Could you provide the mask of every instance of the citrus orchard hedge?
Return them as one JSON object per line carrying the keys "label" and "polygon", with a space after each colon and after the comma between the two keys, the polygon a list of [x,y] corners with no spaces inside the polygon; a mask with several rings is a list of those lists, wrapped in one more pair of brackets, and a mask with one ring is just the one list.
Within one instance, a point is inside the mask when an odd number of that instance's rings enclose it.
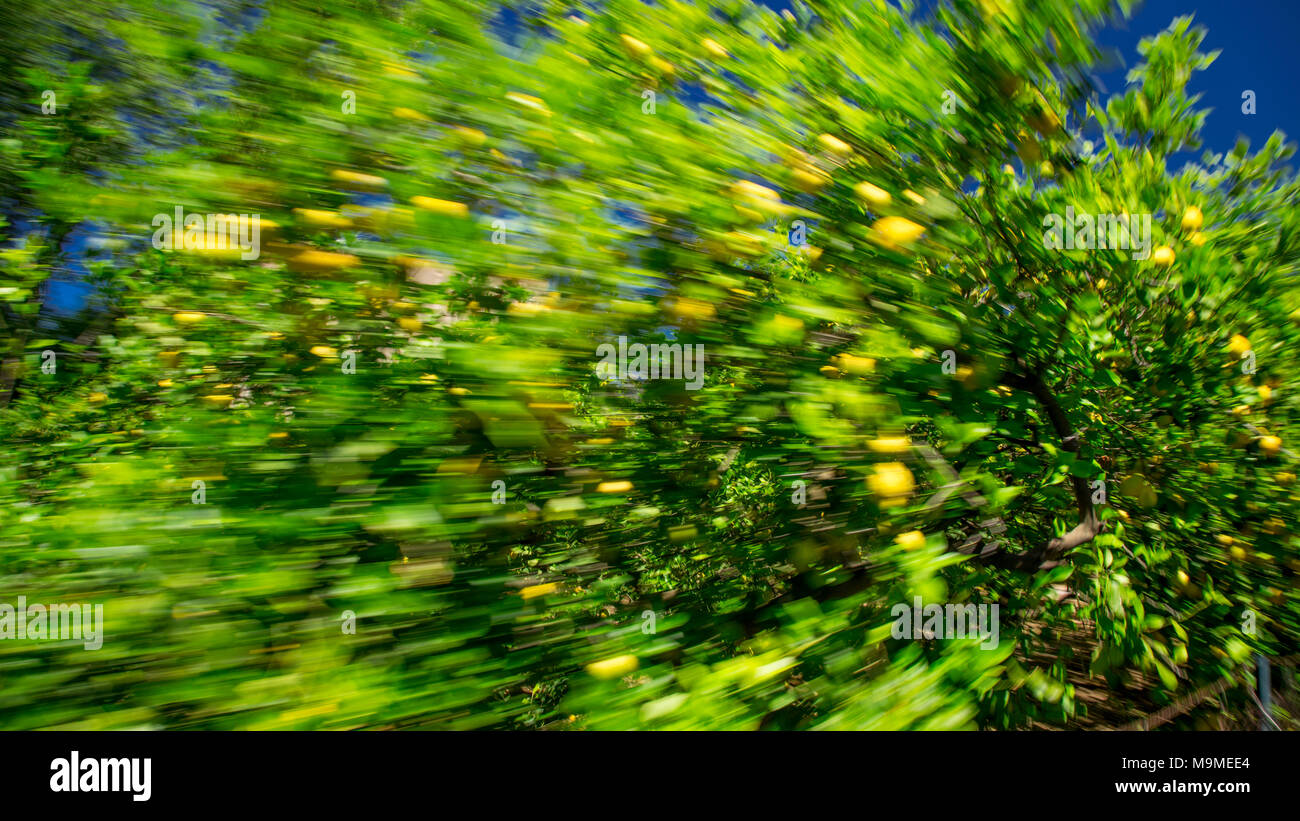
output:
{"label": "citrus orchard hedge", "polygon": [[[952,0],[927,16],[880,2],[800,2],[781,14],[748,2],[457,3],[108,5],[94,22],[47,1],[3,13],[26,40],[5,46],[0,192],[8,218],[0,264],[4,354],[0,398],[0,592],[10,601],[104,604],[103,647],[36,639],[0,641],[0,725],[9,728],[1008,728],[1079,724],[1093,710],[1075,692],[1082,676],[1119,702],[1144,689],[1155,706],[1297,646],[1295,425],[1299,399],[1296,182],[1280,135],[1259,149],[1199,145],[1203,113],[1185,85],[1212,61],[1186,18],[1146,41],[1126,89],[1104,100],[1088,84],[1096,28],[1117,11],[1101,0]],[[894,636],[892,607],[922,602],[998,606],[999,641]],[[256,258],[183,229],[190,214],[257,219]],[[59,313],[49,284],[74,272],[89,286],[79,311]]]}

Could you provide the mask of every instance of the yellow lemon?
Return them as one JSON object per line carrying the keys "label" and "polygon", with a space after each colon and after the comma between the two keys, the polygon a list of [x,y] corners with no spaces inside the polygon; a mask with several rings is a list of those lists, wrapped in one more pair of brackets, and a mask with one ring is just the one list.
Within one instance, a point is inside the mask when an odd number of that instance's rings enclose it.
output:
{"label": "yellow lemon", "polygon": [[632,482],[624,480],[625,481],[612,481],[602,482],[597,486],[596,491],[600,493],[624,493],[632,490],[633,486]]}
{"label": "yellow lemon", "polygon": [[851,146],[842,140],[830,134],[822,133],[817,139],[819,145],[826,150],[841,157],[845,157],[851,154],[852,150]]}
{"label": "yellow lemon", "polygon": [[205,314],[197,312],[183,311],[172,314],[173,320],[179,324],[190,325],[196,324],[200,322],[205,318]]}
{"label": "yellow lemon", "polygon": [[585,670],[596,678],[605,679],[619,678],[635,671],[639,665],[638,657],[631,655],[622,655],[587,664]]}
{"label": "yellow lemon", "polygon": [[1229,339],[1228,348],[1229,353],[1235,356],[1240,356],[1251,349],[1251,343],[1246,337],[1240,334],[1235,334]]}
{"label": "yellow lemon", "polygon": [[903,533],[895,537],[894,541],[906,551],[914,551],[924,547],[926,543],[926,536],[920,531],[915,530]]}
{"label": "yellow lemon", "polygon": [[[254,219],[259,231],[263,236],[274,233],[280,228],[280,224],[255,214]],[[236,215],[230,215],[220,214],[215,217],[216,222],[228,226],[229,230],[238,230],[241,225],[241,218]],[[241,250],[237,248],[233,250]]]}
{"label": "yellow lemon", "polygon": [[1159,246],[1153,252],[1151,258],[1154,265],[1161,267],[1167,267],[1173,264],[1175,257],[1173,249],[1168,246]]}
{"label": "yellow lemon", "polygon": [[832,363],[841,370],[854,375],[865,375],[874,372],[875,360],[870,358],[857,356],[845,353],[837,355],[832,359]]}
{"label": "yellow lemon", "polygon": [[457,126],[453,131],[463,143],[476,147],[481,146],[487,141],[487,135],[479,129],[461,126]]}
{"label": "yellow lemon", "polygon": [[544,584],[534,585],[523,588],[520,592],[523,599],[527,600],[552,593],[556,591],[558,587],[556,583],[546,583]]}
{"label": "yellow lemon", "polygon": [[356,256],[312,249],[306,249],[288,259],[289,267],[301,271],[331,271],[356,266],[361,261]]}
{"label": "yellow lemon", "polygon": [[805,327],[803,321],[797,317],[793,317],[782,314],[778,314],[771,319],[771,324],[775,330],[782,334],[801,334]]}
{"label": "yellow lemon", "polygon": [[872,226],[873,237],[876,242],[888,248],[894,248],[914,242],[922,236],[925,231],[924,227],[905,218],[894,216],[889,216],[876,221]]}
{"label": "yellow lemon", "polygon": [[729,55],[728,51],[720,44],[711,38],[706,38],[701,41],[701,45],[710,55],[716,59],[726,59]]}
{"label": "yellow lemon", "polygon": [[337,350],[332,347],[324,345],[315,345],[310,350],[311,353],[316,356],[322,358],[335,358],[337,355]]}
{"label": "yellow lemon", "polygon": [[854,186],[854,193],[858,198],[875,207],[883,207],[887,206],[891,203],[892,199],[891,195],[885,190],[869,182],[863,181]]}
{"label": "yellow lemon", "polygon": [[795,169],[792,173],[793,182],[798,189],[806,193],[814,193],[824,187],[829,181],[829,176],[811,167]]}
{"label": "yellow lemon", "polygon": [[652,66],[667,78],[671,79],[676,74],[676,70],[675,66],[659,57],[653,56],[649,61]]}
{"label": "yellow lemon", "polygon": [[393,76],[400,77],[406,79],[419,79],[419,74],[404,66],[391,62],[385,61],[384,66],[384,73]]}
{"label": "yellow lemon", "polygon": [[551,116],[551,112],[545,101],[535,96],[515,92],[511,92],[506,95],[506,99],[517,104],[533,110],[547,117]]}
{"label": "yellow lemon", "polygon": [[1188,207],[1183,214],[1181,221],[1182,230],[1189,232],[1195,232],[1199,230],[1203,223],[1203,214],[1200,208],[1194,205]]}
{"label": "yellow lemon", "polygon": [[1196,231],[1189,235],[1189,241],[1193,246],[1198,247],[1205,245],[1206,241],[1206,237],[1204,233],[1199,231]]}
{"label": "yellow lemon", "polygon": [[1008,15],[1007,11],[1003,6],[1003,0],[978,0],[978,4],[982,15],[987,22],[992,21],[997,15]]}
{"label": "yellow lemon", "polygon": [[508,306],[507,311],[510,314],[525,317],[535,317],[551,311],[545,304],[532,302],[513,302]]}
{"label": "yellow lemon", "polygon": [[734,196],[750,199],[761,199],[771,201],[779,201],[779,194],[772,189],[750,181],[741,179],[732,184],[731,189]]}
{"label": "yellow lemon", "polygon": [[897,454],[907,452],[911,446],[909,437],[878,438],[868,443],[872,452],[887,454]]}
{"label": "yellow lemon", "polygon": [[686,298],[682,298],[675,301],[672,306],[672,312],[681,318],[700,319],[709,319],[715,315],[715,309],[713,305],[701,300]]}
{"label": "yellow lemon", "polygon": [[[786,207],[781,204],[779,194],[772,189],[746,180],[739,180],[731,186],[731,194],[743,203],[761,212],[769,214],[778,214],[785,211]],[[762,220],[762,214],[754,212],[741,206],[736,206],[754,221]]]}
{"label": "yellow lemon", "polygon": [[1282,446],[1282,441],[1280,437],[1269,435],[1260,438],[1259,442],[1260,450],[1266,455],[1274,455],[1279,452]]}
{"label": "yellow lemon", "polygon": [[872,475],[868,477],[868,484],[871,491],[880,498],[882,506],[890,506],[903,503],[912,492],[915,485],[914,478],[906,466],[898,462],[890,462],[877,466]]}
{"label": "yellow lemon", "polygon": [[653,54],[653,49],[646,43],[638,39],[625,34],[621,34],[620,39],[625,50],[633,57],[639,59],[644,59]]}
{"label": "yellow lemon", "polygon": [[331,211],[298,208],[293,210],[303,221],[312,226],[339,229],[344,229],[351,227],[352,223],[350,219]]}
{"label": "yellow lemon", "polygon": [[352,184],[366,188],[382,188],[388,186],[388,180],[378,176],[341,169],[335,169],[330,172],[331,178],[337,181]]}
{"label": "yellow lemon", "polygon": [[463,218],[469,215],[468,207],[462,203],[423,196],[416,196],[411,198],[410,202],[417,207],[430,212],[442,215]]}

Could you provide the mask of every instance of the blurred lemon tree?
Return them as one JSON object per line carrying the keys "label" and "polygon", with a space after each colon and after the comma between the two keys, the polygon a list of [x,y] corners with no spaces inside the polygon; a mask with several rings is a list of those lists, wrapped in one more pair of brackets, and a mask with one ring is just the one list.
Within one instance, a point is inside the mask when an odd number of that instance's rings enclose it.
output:
{"label": "blurred lemon tree", "polygon": [[[1298,407],[1295,183],[1281,136],[1174,168],[1171,154],[1201,150],[1190,74],[1211,64],[1187,19],[1147,41],[1125,92],[1101,101],[1087,83],[1095,27],[1116,10],[1100,0],[955,0],[922,19],[907,2],[801,2],[780,15],[748,1],[513,3],[106,4],[93,24],[49,1],[5,12],[6,28],[26,35],[5,46],[0,182],[10,241],[0,257],[3,332],[0,593],[42,602],[103,602],[104,645],[0,640],[0,725],[12,728],[1007,728],[1078,719],[1071,663],[1114,685],[1141,672],[1163,702],[1241,667],[1251,655],[1295,652],[1297,547],[1291,427]],[[892,605],[923,601],[1000,605],[1001,642],[891,638]],[[703,345],[705,378],[697,391],[683,379],[621,380],[598,368],[597,347],[621,336],[633,343]],[[155,214],[260,214],[260,257],[214,248],[154,249]],[[1151,214],[1151,252],[1050,248],[1042,226],[1069,207],[1077,214]],[[86,310],[70,321],[41,308],[47,281],[78,257],[95,289]]]}

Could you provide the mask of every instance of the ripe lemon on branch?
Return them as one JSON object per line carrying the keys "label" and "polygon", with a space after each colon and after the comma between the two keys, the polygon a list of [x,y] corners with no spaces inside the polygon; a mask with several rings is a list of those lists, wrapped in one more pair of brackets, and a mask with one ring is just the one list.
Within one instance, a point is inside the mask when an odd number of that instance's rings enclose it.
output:
{"label": "ripe lemon on branch", "polygon": [[706,38],[701,41],[701,46],[715,59],[721,60],[729,57],[729,53],[725,47],[711,38]]}
{"label": "ripe lemon on branch", "polygon": [[410,203],[423,210],[440,215],[463,218],[469,215],[468,206],[462,203],[423,196],[416,196],[411,198]]}
{"label": "ripe lemon on branch", "polygon": [[869,182],[863,181],[854,186],[854,192],[857,197],[869,205],[879,208],[887,207],[891,203],[892,198],[889,192]]}
{"label": "ripe lemon on branch", "polygon": [[294,212],[298,218],[308,225],[316,227],[334,229],[346,229],[352,227],[352,221],[346,217],[332,211],[313,209],[295,208]]}
{"label": "ripe lemon on branch", "polygon": [[383,177],[342,169],[335,169],[330,172],[330,177],[336,181],[370,189],[378,189],[387,187],[389,181]]}
{"label": "ripe lemon on branch", "polygon": [[644,42],[636,38],[626,34],[620,34],[620,39],[623,46],[630,56],[643,60],[649,57],[654,53],[652,48]]}
{"label": "ripe lemon on branch", "polygon": [[356,266],[360,263],[359,257],[349,254],[345,254],[309,249],[301,251],[288,259],[288,266],[295,270],[305,272],[322,272],[333,271]]}
{"label": "ripe lemon on branch", "polygon": [[867,481],[871,492],[877,496],[881,507],[888,507],[904,504],[913,491],[915,484],[914,477],[905,465],[899,462],[889,462],[877,466]]}
{"label": "ripe lemon on branch", "polygon": [[823,133],[817,139],[819,145],[824,149],[831,153],[840,157],[849,157],[853,152],[852,147],[847,143],[834,135]]}
{"label": "ripe lemon on branch", "polygon": [[924,227],[903,217],[889,216],[876,221],[871,227],[873,240],[884,247],[891,249],[896,249],[915,242],[926,232]]}
{"label": "ripe lemon on branch", "polygon": [[926,543],[926,536],[920,531],[913,530],[908,532],[902,533],[895,537],[894,541],[906,551],[914,551],[924,547]]}
{"label": "ripe lemon on branch", "polygon": [[586,671],[598,679],[609,679],[622,677],[635,671],[639,665],[639,661],[635,655],[622,655],[587,664]]}

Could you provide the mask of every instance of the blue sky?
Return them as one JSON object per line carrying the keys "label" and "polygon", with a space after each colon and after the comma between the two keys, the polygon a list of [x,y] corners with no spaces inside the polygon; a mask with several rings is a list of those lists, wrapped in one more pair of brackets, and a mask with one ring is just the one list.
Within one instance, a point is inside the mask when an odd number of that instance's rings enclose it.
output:
{"label": "blue sky", "polygon": [[[1204,148],[1223,153],[1232,148],[1240,135],[1248,138],[1253,149],[1259,149],[1275,129],[1283,131],[1291,143],[1300,140],[1300,112],[1297,108],[1296,80],[1300,70],[1300,0],[1147,0],[1129,20],[1100,32],[1097,39],[1103,47],[1118,49],[1125,66],[1097,75],[1109,94],[1123,90],[1126,71],[1140,61],[1136,46],[1141,39],[1165,29],[1175,17],[1192,14],[1195,23],[1209,29],[1200,50],[1207,53],[1220,50],[1219,58],[1206,70],[1194,73],[1188,90],[1203,95],[1197,107],[1213,109],[1202,132]],[[1246,88],[1256,92],[1256,115],[1241,114],[1242,92]]]}

